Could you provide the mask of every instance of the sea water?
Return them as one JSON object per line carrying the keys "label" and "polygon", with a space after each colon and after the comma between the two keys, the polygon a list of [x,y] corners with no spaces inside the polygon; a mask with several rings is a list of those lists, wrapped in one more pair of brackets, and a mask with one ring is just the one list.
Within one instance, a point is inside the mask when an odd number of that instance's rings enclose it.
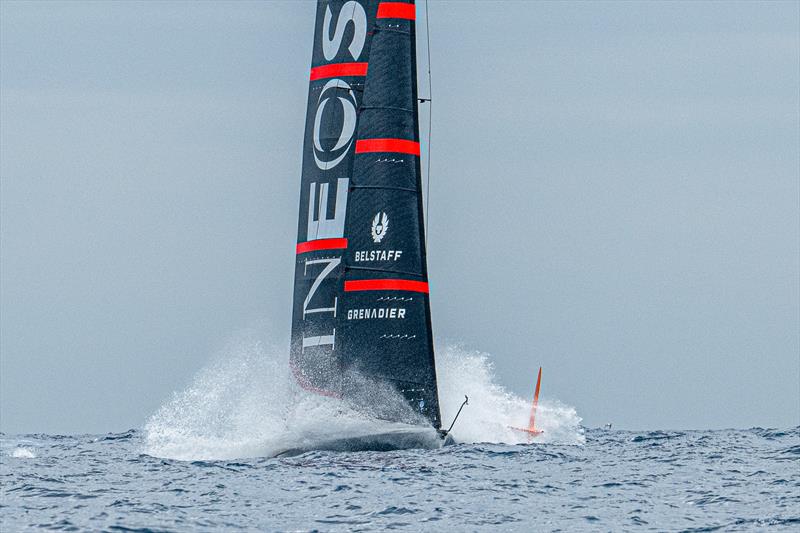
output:
{"label": "sea water", "polygon": [[28,529],[136,531],[380,531],[390,529],[418,531],[584,531],[637,530],[670,531],[800,530],[800,427],[781,429],[749,429],[706,431],[626,431],[583,428],[575,409],[543,397],[536,423],[545,432],[531,441],[507,426],[527,424],[529,402],[506,392],[493,378],[487,355],[452,347],[441,349],[437,358],[443,418],[450,421],[467,391],[471,398],[453,432],[461,444],[434,450],[340,453],[317,451],[290,458],[269,457],[294,444],[372,429],[378,425],[317,396],[292,400],[285,362],[259,341],[239,341],[194,378],[192,384],[166,401],[141,429],[103,435],[0,435],[0,531]]}

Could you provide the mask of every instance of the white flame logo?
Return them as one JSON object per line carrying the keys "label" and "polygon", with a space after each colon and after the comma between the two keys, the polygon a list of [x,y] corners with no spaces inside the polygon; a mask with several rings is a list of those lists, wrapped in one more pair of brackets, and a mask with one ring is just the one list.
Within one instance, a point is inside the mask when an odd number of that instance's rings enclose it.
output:
{"label": "white flame logo", "polygon": [[384,212],[378,212],[375,216],[372,222],[371,232],[374,243],[380,243],[388,231],[389,220],[388,215]]}

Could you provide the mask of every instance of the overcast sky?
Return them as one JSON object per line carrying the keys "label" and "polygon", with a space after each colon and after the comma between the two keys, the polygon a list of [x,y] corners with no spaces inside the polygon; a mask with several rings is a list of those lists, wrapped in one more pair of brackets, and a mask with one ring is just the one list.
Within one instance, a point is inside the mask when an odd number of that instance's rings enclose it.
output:
{"label": "overcast sky", "polygon": [[[699,428],[797,425],[800,421],[800,47],[798,2],[575,3],[433,1],[430,6],[433,118],[429,262],[435,337],[492,353],[499,381],[520,395],[529,395],[535,368],[545,366],[544,394],[574,406],[590,427],[611,420],[626,428]],[[313,2],[211,3],[17,3],[0,3],[0,430],[7,432],[103,432],[139,427],[173,390],[180,389],[238,330],[259,327],[288,348],[302,140],[315,11]]]}

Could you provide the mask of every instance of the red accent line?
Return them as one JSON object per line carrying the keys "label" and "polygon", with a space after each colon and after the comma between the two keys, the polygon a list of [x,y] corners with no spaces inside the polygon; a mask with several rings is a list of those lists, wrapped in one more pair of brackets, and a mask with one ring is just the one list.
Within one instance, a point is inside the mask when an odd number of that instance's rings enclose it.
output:
{"label": "red accent line", "polygon": [[310,75],[310,81],[341,76],[366,76],[368,68],[368,63],[364,62],[352,62],[350,63],[336,63],[319,66],[311,68]]}
{"label": "red accent line", "polygon": [[394,18],[411,20],[415,20],[415,5],[401,2],[381,2],[378,7],[377,18]]}
{"label": "red accent line", "polygon": [[358,280],[344,281],[344,292],[361,291],[384,290],[398,290],[425,293],[429,293],[429,286],[427,282],[398,279],[375,279],[371,280]]}
{"label": "red accent line", "polygon": [[356,141],[355,153],[389,152],[398,153],[403,153],[420,156],[420,143],[410,140],[382,138],[384,139],[364,139]]}
{"label": "red accent line", "polygon": [[296,246],[296,254],[298,255],[308,252],[322,250],[345,249],[347,248],[348,242],[346,238],[333,238],[329,239],[321,239],[298,243]]}

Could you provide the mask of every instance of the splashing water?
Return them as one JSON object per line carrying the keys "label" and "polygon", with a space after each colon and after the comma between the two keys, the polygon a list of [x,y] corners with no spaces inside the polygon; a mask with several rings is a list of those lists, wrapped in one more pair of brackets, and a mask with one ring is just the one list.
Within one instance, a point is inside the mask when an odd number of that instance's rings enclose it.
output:
{"label": "splashing water", "polygon": [[14,458],[29,459],[36,458],[36,455],[31,449],[23,447],[16,447],[10,455]]}
{"label": "splashing water", "polygon": [[[297,394],[292,382],[285,346],[270,345],[252,336],[243,336],[235,341],[197,375],[186,389],[173,395],[146,423],[144,451],[148,455],[182,460],[227,459],[275,455],[283,450],[339,437],[365,435],[390,429],[395,424],[367,417],[350,409],[341,400],[309,394]],[[448,345],[437,351],[437,369],[442,417],[448,425],[466,394],[471,398],[452,433],[458,442],[526,443],[527,437],[508,428],[527,424],[530,406],[528,402],[507,392],[495,382],[489,355]],[[534,442],[572,444],[583,444],[584,438],[575,409],[546,400],[539,403],[536,425],[545,431]],[[382,393],[381,400],[387,402],[402,402],[399,396],[394,399]]]}
{"label": "splashing water", "polygon": [[[457,441],[468,443],[484,442],[518,444],[529,443],[527,434],[512,430],[510,426],[527,427],[531,408],[530,401],[511,394],[496,382],[489,354],[467,350],[457,345],[449,345],[437,350],[437,371],[442,418],[449,424],[461,403],[465,394],[469,396],[469,404],[462,412],[453,431]],[[536,427],[544,432],[532,441],[538,443],[583,444],[585,440],[580,423],[581,419],[573,408],[556,401],[545,399],[539,401],[536,417]]]}
{"label": "splashing water", "polygon": [[[243,336],[235,341],[211,363],[197,374],[188,388],[174,395],[150,419],[145,426],[145,453],[153,456],[185,460],[220,459],[271,456],[288,448],[307,447],[314,443],[349,436],[366,435],[391,428],[397,425],[369,418],[350,409],[338,399],[298,392],[292,384],[285,347],[271,346],[252,336]],[[401,398],[394,399],[381,390],[373,390],[371,396],[380,398],[383,403],[396,402],[399,411]]]}
{"label": "splashing water", "polygon": [[280,353],[275,350],[266,350],[260,340],[243,338],[234,342],[210,364],[199,372],[185,390],[172,396],[145,424],[145,453],[153,456],[185,460],[208,459],[227,459],[268,455],[279,445],[281,436],[287,433],[288,404],[284,402],[290,393],[286,366],[276,358],[267,357],[269,353]]}

